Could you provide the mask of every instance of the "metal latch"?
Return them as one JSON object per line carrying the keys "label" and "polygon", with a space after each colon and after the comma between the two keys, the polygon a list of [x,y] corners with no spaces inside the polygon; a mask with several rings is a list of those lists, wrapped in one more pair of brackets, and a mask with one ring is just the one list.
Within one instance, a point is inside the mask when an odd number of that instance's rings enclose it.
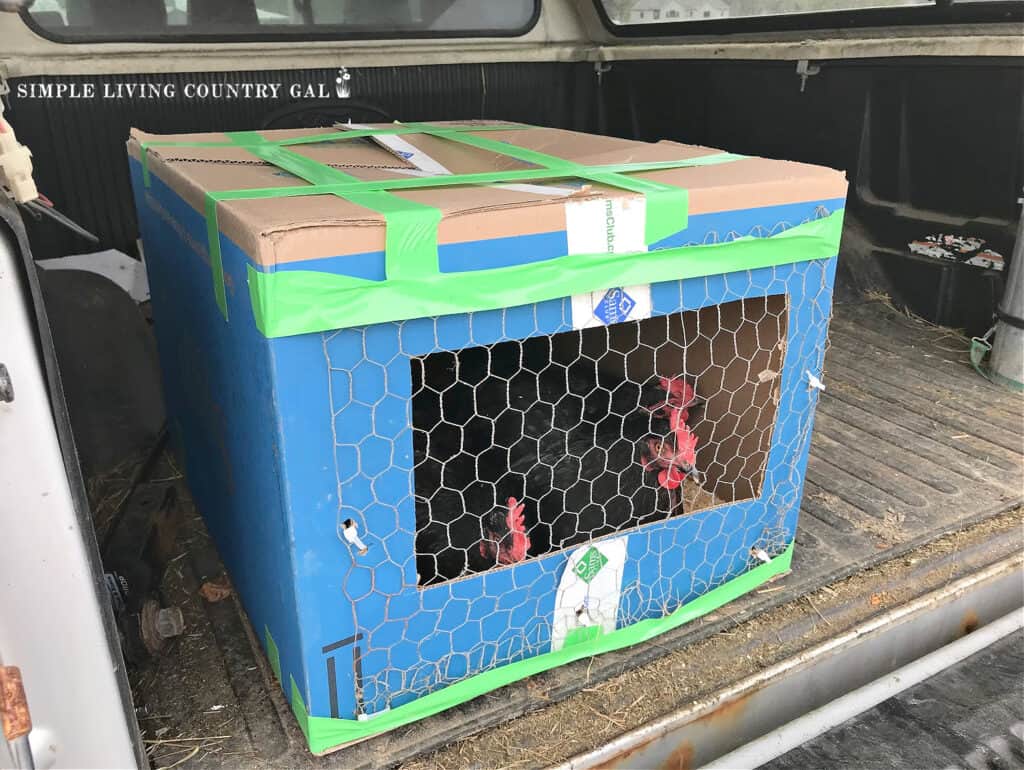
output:
{"label": "metal latch", "polygon": [[809,60],[804,59],[797,61],[796,72],[800,78],[800,93],[804,92],[808,78],[820,73],[821,67],[818,65],[811,64]]}

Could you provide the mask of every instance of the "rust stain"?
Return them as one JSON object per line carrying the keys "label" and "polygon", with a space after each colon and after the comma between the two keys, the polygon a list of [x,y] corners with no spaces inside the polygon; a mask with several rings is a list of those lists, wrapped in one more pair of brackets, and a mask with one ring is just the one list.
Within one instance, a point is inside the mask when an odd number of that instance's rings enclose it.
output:
{"label": "rust stain", "polygon": [[747,703],[754,693],[751,692],[744,695],[721,704],[713,710],[697,719],[695,723],[705,722],[716,723],[722,722],[729,723],[735,721],[746,708]]}
{"label": "rust stain", "polygon": [[979,620],[976,614],[973,610],[968,610],[963,619],[960,625],[961,636],[967,635],[976,630],[979,626]]}
{"label": "rust stain", "polygon": [[[658,736],[616,756],[608,761],[595,767],[595,770],[629,770],[633,768],[648,766],[650,759],[641,759],[642,755],[652,747],[650,746],[666,736]],[[693,766],[694,747],[687,739],[678,746],[657,766],[656,770],[692,770]]]}
{"label": "rust stain", "polygon": [[[691,724],[706,723],[728,726],[740,717],[754,693],[752,692],[723,703],[708,713],[694,720]],[[670,739],[669,735],[659,735],[597,766],[594,770],[613,770],[617,768],[632,768],[642,766],[648,766],[650,762],[642,762],[639,757],[649,750],[653,744]],[[682,740],[657,767],[657,770],[692,770],[696,750],[690,740]]]}
{"label": "rust stain", "polygon": [[617,768],[628,768],[638,766],[633,760],[636,755],[640,754],[649,748],[651,741],[647,741],[642,744],[622,753],[599,765],[595,766],[594,770],[614,770]]}
{"label": "rust stain", "polygon": [[693,763],[694,748],[689,741],[684,741],[666,758],[665,762],[659,765],[659,770],[691,770]]}
{"label": "rust stain", "polygon": [[20,669],[15,666],[0,666],[0,722],[2,726],[4,736],[9,742],[28,734],[33,729],[28,706],[22,682]]}

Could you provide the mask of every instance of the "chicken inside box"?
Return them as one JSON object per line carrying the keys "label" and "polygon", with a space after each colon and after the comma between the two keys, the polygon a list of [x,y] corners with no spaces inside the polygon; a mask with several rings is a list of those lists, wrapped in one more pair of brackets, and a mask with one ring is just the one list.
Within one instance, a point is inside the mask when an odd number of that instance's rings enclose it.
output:
{"label": "chicken inside box", "polygon": [[692,619],[788,568],[825,341],[845,190],[841,172],[667,142],[647,143],[511,124],[438,123],[163,137],[133,131],[129,146],[171,424],[195,496],[313,750],[320,751],[421,718],[536,671],[637,642]]}
{"label": "chicken inside box", "polygon": [[739,300],[691,311],[430,354],[413,360],[412,414],[417,525],[416,548],[420,583],[456,578],[489,566],[487,555],[479,553],[482,517],[488,539],[498,543],[497,558],[522,559],[511,546],[516,528],[503,523],[503,510],[496,526],[486,523],[497,502],[515,499],[529,509],[522,527],[530,555],[538,556],[669,517],[689,514],[721,503],[755,498],[761,489],[775,415],[785,344],[787,310],[783,296]]}

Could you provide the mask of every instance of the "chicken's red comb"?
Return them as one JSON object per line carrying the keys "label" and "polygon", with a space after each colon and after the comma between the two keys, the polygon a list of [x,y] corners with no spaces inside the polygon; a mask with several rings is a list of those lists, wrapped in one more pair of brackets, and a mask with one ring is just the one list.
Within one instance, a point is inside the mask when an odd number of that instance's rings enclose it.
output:
{"label": "chicken's red comb", "polygon": [[660,377],[660,387],[668,393],[669,400],[677,406],[685,406],[690,404],[696,397],[696,393],[694,387],[687,382],[685,378],[681,377],[666,378]]}
{"label": "chicken's red comb", "polygon": [[685,425],[675,431],[676,441],[676,446],[677,452],[693,452],[698,442],[698,437]]}
{"label": "chicken's red comb", "polygon": [[670,429],[674,431],[679,431],[686,427],[686,423],[689,417],[689,410],[685,407],[665,407],[667,414]]}
{"label": "chicken's red comb", "polygon": [[525,522],[524,512],[525,508],[525,503],[518,502],[516,498],[510,497],[507,501],[508,510],[507,523],[511,532],[522,532],[524,528]]}

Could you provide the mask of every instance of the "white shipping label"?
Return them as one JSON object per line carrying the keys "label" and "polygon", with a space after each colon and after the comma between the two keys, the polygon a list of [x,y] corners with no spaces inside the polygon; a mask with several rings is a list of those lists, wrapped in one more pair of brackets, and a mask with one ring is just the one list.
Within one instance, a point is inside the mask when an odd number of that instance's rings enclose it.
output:
{"label": "white shipping label", "polygon": [[[384,134],[371,136],[372,141],[385,148],[400,158],[407,161],[417,169],[431,176],[441,176],[450,175],[451,171],[426,153],[411,144],[399,135],[389,135]],[[346,124],[338,127],[354,129],[368,129],[371,127],[360,124]]]}
{"label": "white shipping label", "polygon": [[645,319],[651,317],[651,293],[649,284],[621,287],[576,295],[571,298],[572,308],[572,322],[574,330],[608,325],[632,320]]}
{"label": "white shipping label", "polygon": [[561,649],[574,632],[585,627],[598,626],[604,634],[615,631],[627,550],[628,536],[603,540],[582,546],[571,553],[557,589],[552,624],[552,652]]}
{"label": "white shipping label", "polygon": [[[534,184],[495,184],[485,186],[494,188],[526,193],[562,197],[566,197],[577,193],[578,189],[569,187],[550,185],[546,186]],[[437,175],[416,169],[406,169],[388,168],[389,172],[418,177],[428,177]]]}
{"label": "white shipping label", "polygon": [[[599,254],[603,253],[624,254],[648,250],[644,242],[646,203],[643,197],[567,201],[565,207],[568,254]],[[650,286],[619,287],[572,296],[572,321],[575,330],[646,318],[651,316]]]}
{"label": "white shipping label", "polygon": [[409,162],[419,170],[423,171],[433,176],[443,176],[452,174],[448,169],[426,153],[412,145],[400,136],[379,135],[372,137],[373,140],[385,147],[399,157]]}
{"label": "white shipping label", "polygon": [[646,213],[646,200],[642,197],[582,200],[569,200],[565,204],[566,228],[569,254],[622,254],[647,250],[644,240]]}

